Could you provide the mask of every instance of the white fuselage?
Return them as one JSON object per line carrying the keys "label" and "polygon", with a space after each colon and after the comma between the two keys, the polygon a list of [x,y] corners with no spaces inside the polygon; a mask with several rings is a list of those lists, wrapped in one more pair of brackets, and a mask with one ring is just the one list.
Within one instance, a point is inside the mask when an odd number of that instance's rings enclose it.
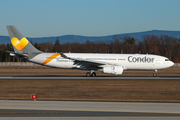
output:
{"label": "white fuselage", "polygon": [[[170,67],[174,65],[174,63],[168,59],[168,58],[156,55],[140,54],[104,54],[78,53],[64,53],[66,56],[74,58],[80,58],[88,60],[104,62],[110,63],[114,65],[115,66],[123,66],[123,69],[126,70],[155,70],[162,69]],[[45,64],[44,65],[52,67],[61,68],[67,68],[71,69],[75,68],[78,69],[82,69],[86,70],[86,68],[83,68],[77,64],[74,63],[74,60],[66,59],[62,57],[59,55],[51,60]],[[30,61],[36,63],[41,64],[45,61],[51,56],[56,53],[42,53],[29,60]],[[88,68],[87,70],[89,70]]]}

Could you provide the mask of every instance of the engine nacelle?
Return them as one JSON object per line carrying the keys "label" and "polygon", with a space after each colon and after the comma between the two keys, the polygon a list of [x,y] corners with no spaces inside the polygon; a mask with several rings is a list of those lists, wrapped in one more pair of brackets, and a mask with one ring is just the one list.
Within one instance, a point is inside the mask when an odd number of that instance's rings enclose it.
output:
{"label": "engine nacelle", "polygon": [[102,70],[103,73],[114,74],[119,75],[123,73],[123,67],[121,66],[105,66],[107,67],[103,67],[103,72]]}

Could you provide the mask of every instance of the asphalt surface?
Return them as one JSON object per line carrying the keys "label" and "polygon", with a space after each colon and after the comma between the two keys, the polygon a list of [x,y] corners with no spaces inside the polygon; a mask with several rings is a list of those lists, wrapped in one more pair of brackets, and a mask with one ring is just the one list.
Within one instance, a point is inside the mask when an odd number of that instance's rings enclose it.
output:
{"label": "asphalt surface", "polygon": [[7,120],[11,119],[12,120],[27,119],[42,120],[46,119],[59,120],[57,119],[66,120],[72,119],[75,120],[92,120],[96,119],[111,120],[128,119],[126,120],[140,120],[140,119],[144,120],[157,119],[155,120],[166,119],[171,119],[176,120],[180,119],[180,103],[157,103],[135,102],[95,102],[73,101],[38,101],[18,100],[0,100],[0,119],[3,120]]}
{"label": "asphalt surface", "polygon": [[[92,102],[70,101],[31,101],[11,100],[0,100],[0,120],[9,120],[30,119],[39,120],[50,119],[55,120],[59,119],[63,120],[67,120],[71,119],[76,120],[92,120],[96,119],[111,120],[128,119],[126,120],[144,120],[157,119],[155,120],[168,119],[176,120],[180,119],[180,103],[156,103],[134,102]],[[73,76],[50,76],[0,76],[0,79],[17,79],[21,80],[28,79],[65,79],[75,79],[73,80],[80,79],[110,79],[108,80],[115,79],[147,79],[151,80],[155,79],[159,80],[163,79],[164,80],[179,80],[180,76],[159,76],[155,77],[149,76],[99,76],[95,77]]]}
{"label": "asphalt surface", "polygon": [[163,80],[180,80],[180,76],[159,76],[155,77],[151,76],[102,76],[92,77],[76,76],[60,76],[54,75],[50,76],[48,75],[46,76],[0,76],[0,79],[20,79],[18,80],[24,79],[28,80],[35,79],[45,79],[43,80],[48,79],[72,79],[76,80],[85,79],[99,79],[106,80],[110,79],[108,80],[117,79],[135,79],[133,80],[139,79],[137,80],[143,79],[147,79],[152,80],[150,79],[154,80],[152,79]]}
{"label": "asphalt surface", "polygon": [[110,112],[92,111],[72,111],[52,110],[29,110],[11,109],[0,109],[0,116],[3,117],[139,117],[158,117],[180,117],[180,114],[176,113],[152,113],[134,112]]}
{"label": "asphalt surface", "polygon": [[111,112],[143,112],[150,113],[176,113],[180,114],[180,103],[159,103],[133,102],[94,102],[76,101],[39,101],[21,100],[0,100],[0,109],[15,109],[34,110],[53,110],[72,111],[92,111]]}

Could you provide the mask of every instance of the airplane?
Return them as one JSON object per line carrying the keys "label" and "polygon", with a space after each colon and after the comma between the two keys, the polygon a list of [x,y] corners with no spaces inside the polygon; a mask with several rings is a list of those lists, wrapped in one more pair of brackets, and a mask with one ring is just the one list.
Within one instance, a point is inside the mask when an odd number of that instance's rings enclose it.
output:
{"label": "airplane", "polygon": [[63,52],[57,53],[46,53],[41,51],[37,49],[29,42],[27,38],[22,35],[14,26],[6,26],[13,46],[14,51],[6,51],[10,53],[10,56],[12,56],[24,59],[30,62],[31,62],[42,65],[56,68],[69,69],[77,69],[91,71],[86,73],[87,78],[88,77],[92,77],[96,76],[95,70],[96,71],[102,71],[102,73],[112,74],[117,75],[122,75],[124,70],[150,70],[154,71],[153,76],[157,76],[156,74],[158,69],[164,69],[170,67],[174,65],[174,63],[167,58],[162,56],[157,55],[145,54],[109,54],[87,53],[61,53]]}

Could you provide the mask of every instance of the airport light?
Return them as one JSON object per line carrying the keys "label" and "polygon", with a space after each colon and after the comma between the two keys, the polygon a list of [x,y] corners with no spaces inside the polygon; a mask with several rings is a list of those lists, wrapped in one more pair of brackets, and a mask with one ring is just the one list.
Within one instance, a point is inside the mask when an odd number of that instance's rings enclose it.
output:
{"label": "airport light", "polygon": [[32,100],[33,98],[35,102],[37,98],[37,95],[32,95]]}

